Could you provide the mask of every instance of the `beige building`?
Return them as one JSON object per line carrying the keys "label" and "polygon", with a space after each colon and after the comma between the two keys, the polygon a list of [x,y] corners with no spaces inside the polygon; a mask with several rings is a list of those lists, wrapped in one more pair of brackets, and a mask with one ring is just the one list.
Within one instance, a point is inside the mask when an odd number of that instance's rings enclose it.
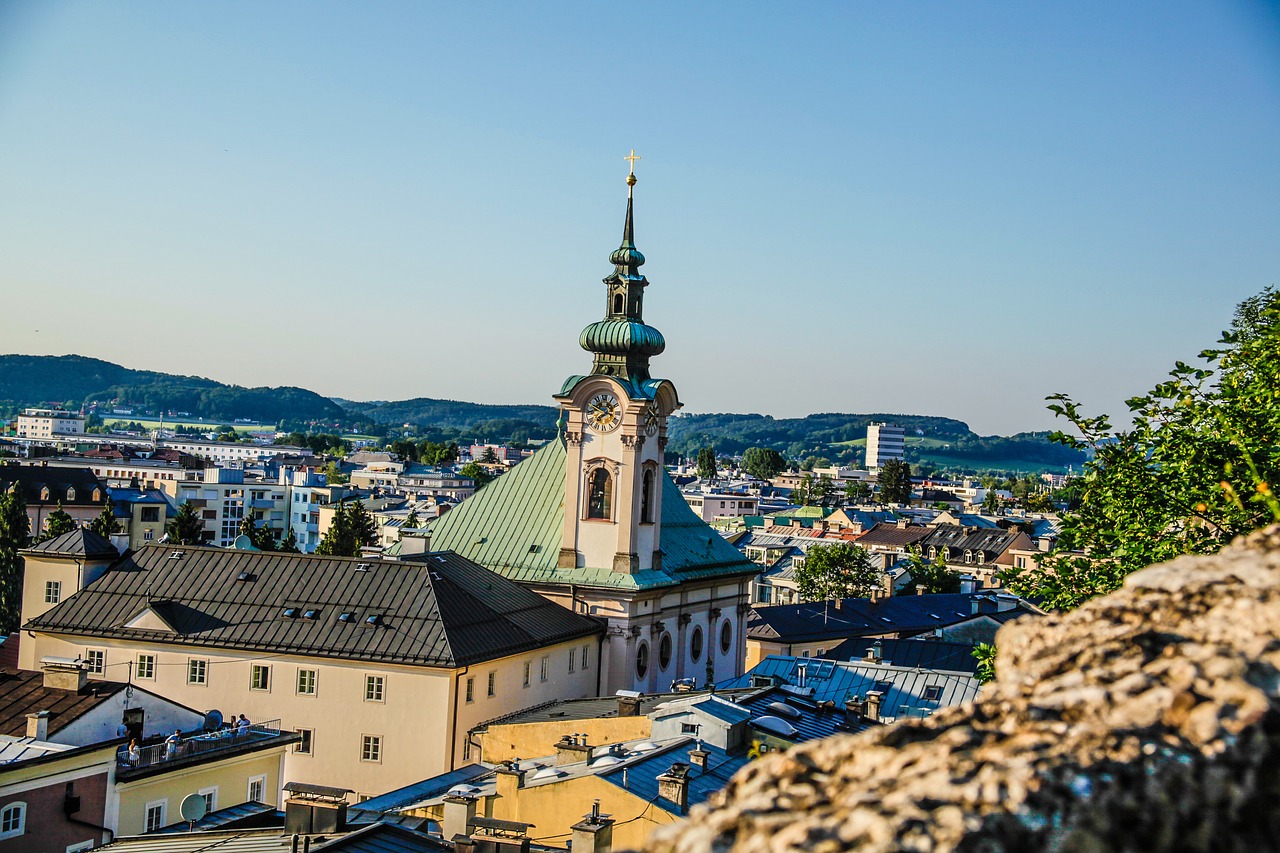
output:
{"label": "beige building", "polygon": [[[558,698],[596,695],[599,679],[600,623],[561,607],[452,553],[419,554],[398,562],[152,545],[112,564],[91,541],[78,558],[66,548],[27,551],[21,665],[29,669],[44,655],[93,660],[94,676],[132,681],[187,706],[255,720],[275,720],[300,735],[285,764],[287,780],[346,787],[367,794],[451,769],[469,759],[466,732],[483,721]],[[55,604],[43,592],[54,587],[58,592]]]}
{"label": "beige building", "polygon": [[285,538],[289,521],[289,486],[283,483],[246,477],[244,470],[229,468],[205,468],[201,481],[164,481],[161,486],[177,508],[189,500],[197,510],[204,524],[204,539],[210,544],[227,548],[234,542],[246,517],[251,517],[259,528],[269,527],[277,531],[279,538]]}
{"label": "beige building", "polygon": [[16,434],[17,438],[38,439],[51,439],[57,435],[83,435],[85,431],[85,419],[83,415],[62,410],[36,409],[26,409],[16,418]]}

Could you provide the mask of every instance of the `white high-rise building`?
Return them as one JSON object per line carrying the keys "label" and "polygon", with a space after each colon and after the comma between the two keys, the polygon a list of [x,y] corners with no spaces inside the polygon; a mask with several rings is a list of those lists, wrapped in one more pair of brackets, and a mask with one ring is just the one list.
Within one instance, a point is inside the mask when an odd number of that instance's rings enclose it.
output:
{"label": "white high-rise building", "polygon": [[866,467],[870,470],[878,469],[888,460],[893,459],[900,460],[904,459],[905,443],[905,432],[903,427],[884,423],[870,423],[867,429],[866,452]]}

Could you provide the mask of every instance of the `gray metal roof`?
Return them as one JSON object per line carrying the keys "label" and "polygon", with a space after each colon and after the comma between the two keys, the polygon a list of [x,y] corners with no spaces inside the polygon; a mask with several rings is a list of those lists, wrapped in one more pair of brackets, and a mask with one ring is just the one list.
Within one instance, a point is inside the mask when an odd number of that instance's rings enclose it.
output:
{"label": "gray metal roof", "polygon": [[71,556],[85,558],[115,558],[119,556],[119,552],[110,541],[89,529],[79,527],[57,537],[37,543],[29,547],[24,551],[44,555]]}
{"label": "gray metal roof", "polygon": [[[27,624],[28,629],[60,634],[125,638],[188,646],[208,646],[356,660],[370,660],[453,668],[600,633],[601,622],[573,612],[454,553],[417,554],[411,562],[152,545],[116,563],[103,577]],[[172,630],[131,628],[126,625],[149,610]]]}

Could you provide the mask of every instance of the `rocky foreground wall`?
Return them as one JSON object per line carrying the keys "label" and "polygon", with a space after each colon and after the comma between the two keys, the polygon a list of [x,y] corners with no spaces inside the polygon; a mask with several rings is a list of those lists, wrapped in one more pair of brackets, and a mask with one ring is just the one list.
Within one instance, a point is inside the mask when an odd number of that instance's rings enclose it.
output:
{"label": "rocky foreground wall", "polygon": [[787,851],[1262,851],[1280,848],[1280,529],[1274,526],[1235,543],[1216,556],[1177,559],[1133,574],[1122,589],[1064,615],[1012,623],[999,632],[998,681],[984,688],[977,703],[863,734],[825,739],[750,764],[713,802],[694,810],[688,820],[657,833],[648,848],[661,853]]}

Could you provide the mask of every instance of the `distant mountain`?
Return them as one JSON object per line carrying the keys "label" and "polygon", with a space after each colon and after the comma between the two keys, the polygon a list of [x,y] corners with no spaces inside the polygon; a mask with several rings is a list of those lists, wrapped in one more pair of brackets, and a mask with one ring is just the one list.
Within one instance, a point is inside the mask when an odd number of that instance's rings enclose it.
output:
{"label": "distant mountain", "polygon": [[110,362],[77,355],[55,356],[0,355],[0,400],[14,406],[56,402],[76,407],[92,402],[129,404],[147,411],[180,411],[213,420],[249,419],[271,423],[319,421],[329,423],[343,420],[347,415],[341,406],[311,391],[294,387],[266,387],[248,388],[223,384],[207,378],[130,369]]}
{"label": "distant mountain", "polygon": [[416,426],[461,429],[470,429],[480,423],[494,421],[517,421],[545,428],[554,427],[558,414],[558,408],[546,405],[510,405],[484,404],[429,398],[414,398],[400,401],[376,401],[362,403],[344,400],[340,401],[347,410],[369,420],[388,425],[412,424]]}

